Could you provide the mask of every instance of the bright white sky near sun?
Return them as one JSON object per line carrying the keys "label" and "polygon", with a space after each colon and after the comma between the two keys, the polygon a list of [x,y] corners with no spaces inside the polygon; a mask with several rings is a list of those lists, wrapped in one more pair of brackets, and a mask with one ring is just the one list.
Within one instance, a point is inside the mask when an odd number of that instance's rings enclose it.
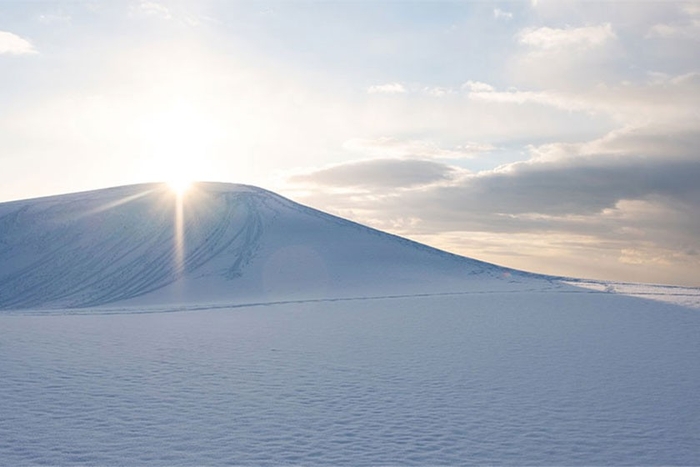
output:
{"label": "bright white sky near sun", "polygon": [[584,2],[544,0],[523,2],[416,1],[9,1],[0,2],[0,201],[157,180],[192,179],[245,183],[262,186],[324,210],[477,259],[539,272],[609,279],[700,285],[700,2]]}

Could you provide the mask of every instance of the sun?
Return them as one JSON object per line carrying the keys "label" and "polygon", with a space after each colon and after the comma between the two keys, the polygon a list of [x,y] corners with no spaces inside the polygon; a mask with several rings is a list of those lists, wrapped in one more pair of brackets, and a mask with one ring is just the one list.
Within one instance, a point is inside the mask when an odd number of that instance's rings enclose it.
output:
{"label": "sun", "polygon": [[142,155],[140,165],[141,178],[165,181],[173,193],[182,196],[190,189],[194,181],[212,178],[213,169],[212,158],[220,138],[215,120],[195,104],[187,101],[176,100],[157,111],[145,114],[139,119],[138,124],[142,146]]}
{"label": "sun", "polygon": [[167,181],[168,186],[176,195],[181,196],[185,194],[191,187],[193,182],[191,180],[183,178],[175,178]]}

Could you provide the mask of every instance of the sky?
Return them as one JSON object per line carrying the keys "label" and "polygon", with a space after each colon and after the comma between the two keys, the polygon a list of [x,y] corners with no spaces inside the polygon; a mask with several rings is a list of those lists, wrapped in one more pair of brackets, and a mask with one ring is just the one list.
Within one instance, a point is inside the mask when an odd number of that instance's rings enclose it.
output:
{"label": "sky", "polygon": [[181,0],[165,1],[4,1],[0,1],[0,202],[150,181],[207,180],[258,185],[325,211],[463,255],[529,271],[577,277],[700,286],[700,2],[531,0],[515,2],[330,0],[242,1]]}

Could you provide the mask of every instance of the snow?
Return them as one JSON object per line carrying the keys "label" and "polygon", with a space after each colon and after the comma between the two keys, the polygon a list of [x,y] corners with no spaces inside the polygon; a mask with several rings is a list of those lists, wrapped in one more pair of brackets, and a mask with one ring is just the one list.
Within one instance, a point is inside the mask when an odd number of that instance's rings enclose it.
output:
{"label": "snow", "polygon": [[144,185],[0,204],[0,465],[504,465],[695,465],[700,457],[700,293],[698,289],[558,278],[516,271],[452,255],[306,208],[264,190],[238,185],[202,184],[185,204],[185,250],[176,251],[174,196],[160,185]]}
{"label": "snow", "polygon": [[454,465],[473,464],[602,465],[692,465],[700,458],[700,340],[700,317],[696,312],[675,306],[611,294],[520,293],[318,302],[177,313],[0,316],[0,463],[7,465],[121,465],[125,462],[140,465]]}
{"label": "snow", "polygon": [[544,278],[457,256],[350,222],[300,205],[262,189],[239,185],[205,183],[196,185],[184,200],[184,239],[179,250],[175,193],[167,186],[155,184],[137,185],[40,199],[0,204],[0,288],[0,309],[42,309],[120,306],[224,305],[285,300],[390,295],[487,290],[526,290],[535,287],[569,287]]}
{"label": "snow", "polygon": [[610,293],[615,293],[629,296],[640,297],[678,305],[690,308],[700,309],[700,288],[694,288],[678,286],[616,282],[612,281],[601,281],[578,279],[568,279],[561,282],[588,290]]}

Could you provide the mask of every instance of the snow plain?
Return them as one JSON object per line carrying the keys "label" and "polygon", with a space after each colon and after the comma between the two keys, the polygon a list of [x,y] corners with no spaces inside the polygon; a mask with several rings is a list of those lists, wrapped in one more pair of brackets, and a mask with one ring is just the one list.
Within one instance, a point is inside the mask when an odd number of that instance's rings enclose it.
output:
{"label": "snow plain", "polygon": [[[237,186],[209,185],[210,209],[191,222],[183,268],[173,271],[172,210],[153,210],[164,194],[144,195],[119,203],[144,191],[140,186],[0,205],[0,463],[5,465],[697,465],[700,460],[700,317],[694,305],[698,290],[561,279],[518,272],[451,255],[304,208],[262,190]],[[228,224],[219,220],[227,200],[235,200]],[[650,293],[685,306],[648,300]],[[295,275],[287,273],[305,265],[310,268]],[[148,271],[148,288],[138,281]],[[246,235],[252,217],[258,226]]]}

